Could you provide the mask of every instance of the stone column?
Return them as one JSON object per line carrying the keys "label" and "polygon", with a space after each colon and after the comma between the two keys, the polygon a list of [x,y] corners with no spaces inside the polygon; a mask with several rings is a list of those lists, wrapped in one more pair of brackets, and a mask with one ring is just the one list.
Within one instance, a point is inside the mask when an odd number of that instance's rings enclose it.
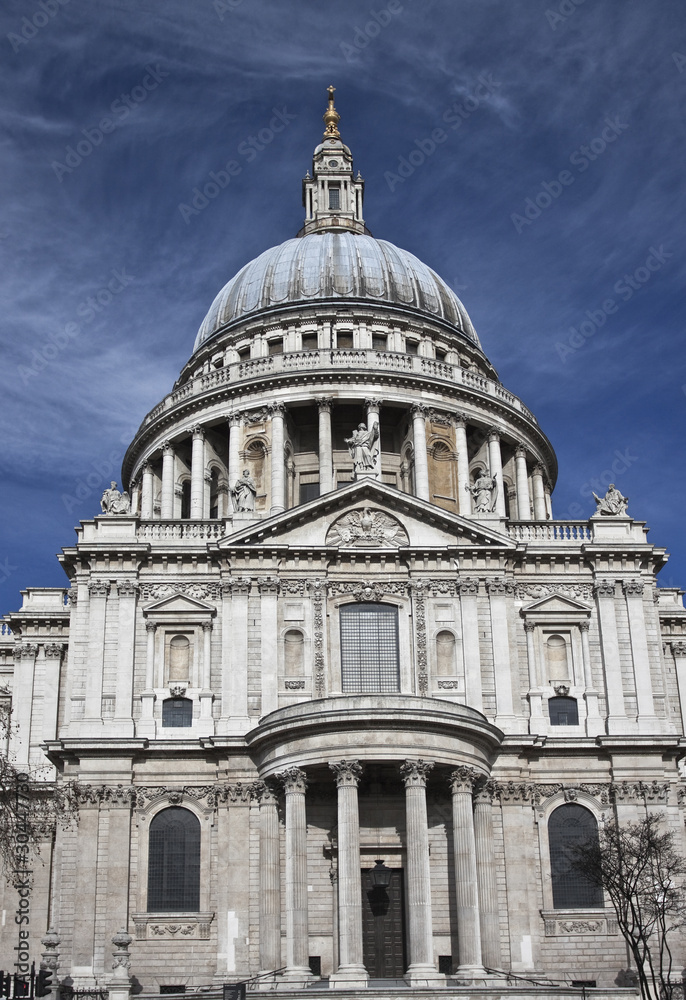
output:
{"label": "stone column", "polygon": [[459,581],[460,604],[463,638],[463,649],[465,672],[465,681],[466,703],[479,711],[483,709],[480,652],[479,619],[477,597],[478,599],[479,582],[478,578],[465,578]]}
{"label": "stone column", "polygon": [[503,480],[501,450],[500,445],[500,432],[495,428],[490,428],[488,435],[488,447],[490,475],[496,479],[497,487],[496,495],[495,512],[501,517],[505,517],[505,485]]}
{"label": "stone column", "polygon": [[285,439],[284,424],[285,409],[283,403],[275,403],[270,405],[271,417],[271,501],[270,514],[277,514],[285,509],[285,479],[284,446]]}
{"label": "stone column", "polygon": [[42,742],[56,739],[58,735],[58,712],[61,668],[65,647],[62,643],[49,643],[44,646],[44,688],[42,730]]}
{"label": "stone column", "polygon": [[277,800],[276,792],[265,784],[260,786],[258,793],[259,801],[260,839],[259,956],[261,972],[273,971],[282,967],[281,950],[281,901],[280,878],[280,839]]}
{"label": "stone column", "polygon": [[88,671],[86,677],[86,686],[84,716],[80,728],[80,735],[85,736],[99,735],[102,731],[102,691],[103,681],[107,598],[110,590],[109,581],[90,581],[89,589]]}
{"label": "stone column", "polygon": [[686,642],[680,641],[671,641],[671,651],[674,658],[678,689],[681,719],[683,732],[686,733]]}
{"label": "stone column", "polygon": [[211,643],[213,627],[213,621],[202,621],[203,639],[203,652],[201,672],[201,689],[199,693],[200,711],[200,717],[198,731],[200,735],[214,735],[214,723],[212,717],[212,710],[213,694],[211,688]]}
{"label": "stone column", "polygon": [[318,406],[319,432],[319,460],[320,496],[334,490],[332,437],[331,418],[332,404],[329,399],[321,398],[317,400]]}
{"label": "stone column", "polygon": [[611,580],[600,580],[595,584],[594,589],[597,603],[599,624],[601,635],[601,649],[604,668],[607,701],[608,731],[610,735],[629,732],[633,728],[626,714],[623,689],[622,669],[619,653],[617,626],[615,611],[615,583]]}
{"label": "stone column", "polygon": [[588,736],[596,736],[604,733],[603,721],[600,717],[598,701],[598,694],[593,685],[592,664],[589,640],[590,621],[584,620],[579,623],[581,637],[583,670],[585,689],[584,695],[586,703],[586,728]]}
{"label": "stone column", "polygon": [[458,954],[459,965],[456,974],[460,980],[470,981],[476,978],[482,979],[485,973],[482,965],[478,886],[474,823],[472,809],[472,799],[473,787],[479,775],[469,767],[460,767],[451,773],[450,782],[452,796],[453,836],[457,915]]}
{"label": "stone column", "polygon": [[136,597],[139,587],[134,581],[120,580],[117,585],[119,604],[117,666],[114,721],[118,736],[133,737],[134,731],[132,707],[133,698],[134,647],[136,612]]}
{"label": "stone column", "polygon": [[526,449],[522,446],[518,446],[515,453],[516,473],[517,509],[518,519],[527,521],[531,520],[530,500],[526,454]]}
{"label": "stone column", "polygon": [[467,424],[466,417],[462,414],[457,414],[455,425],[457,463],[457,475],[458,507],[460,513],[467,515],[471,514],[471,508],[469,488],[469,464],[467,434]]}
{"label": "stone column", "polygon": [[147,636],[145,689],[141,694],[141,715],[136,727],[136,736],[155,736],[156,726],[154,718],[155,686],[155,645],[157,624],[147,620],[145,624]]}
{"label": "stone column", "polygon": [[280,774],[285,790],[285,808],[286,848],[285,853],[286,970],[283,977],[293,985],[304,985],[312,978],[309,966],[309,940],[307,886],[307,836],[305,795],[307,783],[305,772],[295,767]]}
{"label": "stone column", "polygon": [[241,412],[236,412],[228,418],[229,433],[228,450],[228,486],[230,492],[241,474],[240,463],[240,432],[242,416]]}
{"label": "stone column", "polygon": [[190,518],[198,520],[202,519],[204,515],[205,469],[205,433],[202,426],[195,426],[192,432],[191,484],[190,499]]}
{"label": "stone column", "polygon": [[146,462],[143,467],[142,474],[141,515],[142,519],[152,519],[154,515],[154,476],[152,466],[150,462]]}
{"label": "stone column", "polygon": [[492,815],[494,786],[492,782],[487,782],[477,789],[474,802],[474,822],[477,880],[479,897],[482,961],[487,968],[501,969],[500,925]]}
{"label": "stone column", "polygon": [[413,423],[413,435],[415,478],[415,491],[417,498],[430,501],[430,492],[428,466],[428,458],[426,436],[426,408],[418,405],[411,408],[411,412]]}
{"label": "stone column", "polygon": [[374,474],[377,481],[381,482],[382,478],[381,467],[381,449],[380,426],[380,407],[382,400],[375,398],[369,398],[364,401],[367,409],[367,429],[369,430],[377,423],[379,430],[379,436],[376,443],[376,457]]}
{"label": "stone column", "polygon": [[406,791],[407,881],[407,909],[409,920],[409,950],[410,964],[405,977],[410,986],[427,987],[435,986],[446,978],[437,972],[433,959],[433,930],[430,881],[430,866],[426,794],[426,785],[433,763],[420,760],[412,761],[408,760],[399,768]]}
{"label": "stone column", "polygon": [[339,961],[338,969],[331,978],[330,984],[340,988],[353,988],[365,986],[368,978],[363,962],[362,907],[358,788],[362,770],[358,761],[342,761],[328,765],[335,775],[338,805],[338,887]]}
{"label": "stone column", "polygon": [[20,769],[28,766],[30,754],[31,722],[36,660],[38,652],[38,645],[34,643],[24,643],[14,648],[14,679],[13,686],[12,723],[9,734],[9,748],[16,767]]}
{"label": "stone column", "polygon": [[513,584],[508,580],[487,580],[487,587],[489,595],[495,686],[496,716],[496,726],[505,726],[505,730],[509,732],[516,731],[512,681],[512,660],[510,652],[508,622],[508,596],[513,593]]}
{"label": "stone column", "polygon": [[175,467],[175,455],[173,447],[169,442],[165,442],[162,447],[163,460],[162,465],[162,485],[161,508],[161,519],[173,519],[174,513],[174,489]]}
{"label": "stone column", "polygon": [[535,632],[536,626],[534,622],[526,620],[524,626],[526,635],[529,690],[530,717],[529,722],[529,732],[533,734],[543,734],[547,732],[547,722],[543,716],[542,705],[542,691],[538,673],[535,640]]}
{"label": "stone column", "polygon": [[656,733],[660,731],[660,725],[655,714],[652,684],[650,655],[647,641],[643,600],[644,584],[642,580],[625,580],[623,586],[627,607],[637,704],[638,728],[641,733]]}
{"label": "stone column", "polygon": [[277,576],[258,577],[258,587],[261,597],[261,621],[260,638],[262,671],[261,676],[261,715],[266,715],[278,708],[277,642],[278,634],[278,598],[279,584]]}
{"label": "stone column", "polygon": [[544,486],[544,471],[542,465],[538,464],[533,468],[532,479],[533,493],[534,515],[534,520],[546,520],[547,515]]}

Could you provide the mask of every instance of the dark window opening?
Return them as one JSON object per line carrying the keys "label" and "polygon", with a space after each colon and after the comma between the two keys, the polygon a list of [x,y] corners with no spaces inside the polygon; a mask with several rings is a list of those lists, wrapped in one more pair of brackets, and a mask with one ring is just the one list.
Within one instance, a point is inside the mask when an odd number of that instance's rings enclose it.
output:
{"label": "dark window opening", "polygon": [[302,350],[316,350],[318,346],[318,337],[316,333],[309,334],[302,334]]}
{"label": "dark window opening", "polygon": [[283,339],[281,338],[268,341],[268,354],[272,355],[283,354]]}
{"label": "dark window opening", "polygon": [[568,697],[559,696],[548,699],[548,708],[551,725],[556,726],[567,726],[578,725],[578,707],[576,699]]}
{"label": "dark window opening", "polygon": [[398,692],[399,688],[398,615],[397,609],[387,605],[368,603],[361,603],[342,607],[340,613],[341,657],[342,691],[347,692]]}
{"label": "dark window opening", "polygon": [[329,210],[340,210],[340,191],[339,187],[329,186]]}
{"label": "dark window opening", "polygon": [[418,353],[418,342],[413,340],[406,340],[406,354],[416,356]]}
{"label": "dark window opening", "polygon": [[353,348],[353,336],[352,332],[339,332],[336,336],[336,344],[339,349],[349,349]]}
{"label": "dark window opening", "polygon": [[387,351],[387,337],[383,335],[372,335],[372,346],[374,350],[381,351]]}
{"label": "dark window opening", "polygon": [[445,362],[447,355],[446,351],[438,349],[436,349],[435,353],[437,361],[441,362]]}
{"label": "dark window opening", "polygon": [[246,361],[250,359],[250,348],[246,346],[245,348],[239,349],[238,352],[239,361],[242,362]]}
{"label": "dark window opening", "polygon": [[191,492],[191,485],[190,480],[185,480],[181,485],[181,518],[186,519],[190,518]]}
{"label": "dark window opening", "polygon": [[193,704],[191,699],[183,698],[170,698],[164,700],[162,707],[162,727],[188,727],[192,726],[192,714]]}
{"label": "dark window opening", "polygon": [[551,814],[548,824],[548,830],[553,900],[553,905],[555,909],[582,908],[599,908],[603,906],[603,896],[601,888],[587,879],[583,872],[578,871],[574,864],[574,846],[598,840],[597,824],[595,818],[589,810],[576,804],[567,804],[559,807]]}
{"label": "dark window opening", "polygon": [[317,977],[321,977],[321,956],[309,956],[308,960],[309,964],[310,971],[313,975]]}
{"label": "dark window opening", "polygon": [[302,504],[319,497],[320,495],[320,485],[319,480],[315,482],[307,483],[300,483],[299,488],[299,503]]}
{"label": "dark window opening", "polygon": [[178,807],[171,807],[163,810],[154,817],[150,825],[149,840],[148,886],[148,912],[166,912],[175,911],[186,912],[199,910],[200,867],[200,822],[189,810]]}
{"label": "dark window opening", "polygon": [[451,975],[453,970],[452,963],[452,955],[438,955],[438,972],[445,975]]}

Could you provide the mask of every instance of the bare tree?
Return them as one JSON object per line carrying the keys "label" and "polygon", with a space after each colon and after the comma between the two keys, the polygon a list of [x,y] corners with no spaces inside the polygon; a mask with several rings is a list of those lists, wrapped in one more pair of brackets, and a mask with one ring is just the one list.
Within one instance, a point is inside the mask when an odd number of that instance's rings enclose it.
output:
{"label": "bare tree", "polygon": [[619,927],[633,957],[643,1000],[671,1000],[676,984],[671,982],[673,959],[669,935],[684,923],[684,907],[686,900],[686,861],[676,846],[674,832],[661,830],[662,816],[648,812],[642,821],[621,825],[612,821],[599,832],[598,838],[570,848],[573,867],[593,884],[602,887],[614,907]]}

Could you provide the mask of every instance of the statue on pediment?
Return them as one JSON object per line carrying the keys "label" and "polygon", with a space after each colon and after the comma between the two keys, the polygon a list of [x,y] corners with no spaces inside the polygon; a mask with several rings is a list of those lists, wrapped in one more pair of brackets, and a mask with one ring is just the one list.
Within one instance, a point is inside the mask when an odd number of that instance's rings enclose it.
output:
{"label": "statue on pediment", "polygon": [[104,491],[100,502],[102,513],[109,515],[131,514],[131,501],[128,492],[119,492],[116,481],[111,481],[110,488]]}
{"label": "statue on pediment", "polygon": [[629,498],[623,496],[619,490],[611,482],[604,497],[600,498],[593,492],[593,496],[597,504],[596,515],[609,516],[626,516],[627,509]]}
{"label": "statue on pediment", "polygon": [[492,477],[484,470],[478,477],[472,485],[465,485],[465,490],[471,493],[473,500],[475,513],[492,513],[495,509],[498,486],[495,473]]}
{"label": "statue on pediment", "polygon": [[379,427],[377,421],[369,429],[361,422],[353,432],[351,438],[344,440],[348,446],[353,463],[355,479],[365,476],[376,475],[376,461],[378,450],[375,445],[379,437]]}
{"label": "statue on pediment", "polygon": [[251,477],[248,469],[244,469],[242,476],[236,482],[230,492],[235,512],[253,511],[255,510],[257,487]]}

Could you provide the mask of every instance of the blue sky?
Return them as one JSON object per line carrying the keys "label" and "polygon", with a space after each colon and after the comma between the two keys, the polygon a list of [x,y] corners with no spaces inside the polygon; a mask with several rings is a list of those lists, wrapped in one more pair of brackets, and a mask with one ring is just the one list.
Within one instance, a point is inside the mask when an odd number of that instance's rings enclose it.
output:
{"label": "blue sky", "polygon": [[[0,612],[15,609],[25,586],[61,586],[66,580],[53,554],[74,540],[73,525],[99,512],[99,498],[142,417],[171,388],[215,293],[248,259],[294,235],[301,224],[300,182],[321,134],[327,84],[334,83],[342,133],[366,181],[365,219],[373,234],[409,250],[438,271],[460,295],[503,382],[534,411],[557,451],[561,471],[552,501],[556,517],[589,517],[609,475],[630,499],[629,513],[650,525],[650,540],[673,554],[659,582],[686,586],[686,552],[682,511],[686,485],[682,452],[686,383],[683,325],[686,98],[686,10],[682,0],[632,4],[619,0],[386,0],[380,3],[255,0],[7,0],[0,14],[2,198],[0,202],[2,389]],[[193,216],[179,208],[231,159],[241,167],[216,197]],[[269,129],[276,114],[283,129]]]}

